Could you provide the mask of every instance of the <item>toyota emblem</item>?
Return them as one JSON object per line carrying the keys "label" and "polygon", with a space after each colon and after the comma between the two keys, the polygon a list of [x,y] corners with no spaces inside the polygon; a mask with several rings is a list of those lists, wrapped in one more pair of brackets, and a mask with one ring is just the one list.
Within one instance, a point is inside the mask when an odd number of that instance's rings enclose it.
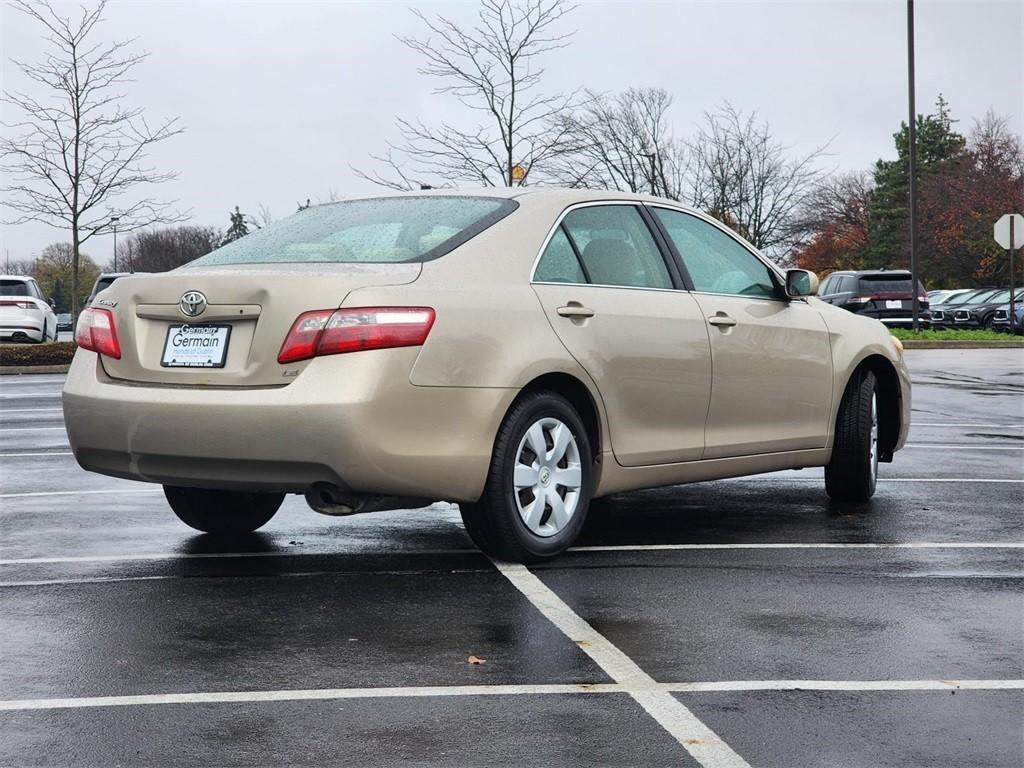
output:
{"label": "toyota emblem", "polygon": [[195,317],[203,313],[207,306],[207,300],[204,294],[198,291],[187,291],[181,298],[179,304],[179,308],[182,314],[189,317]]}

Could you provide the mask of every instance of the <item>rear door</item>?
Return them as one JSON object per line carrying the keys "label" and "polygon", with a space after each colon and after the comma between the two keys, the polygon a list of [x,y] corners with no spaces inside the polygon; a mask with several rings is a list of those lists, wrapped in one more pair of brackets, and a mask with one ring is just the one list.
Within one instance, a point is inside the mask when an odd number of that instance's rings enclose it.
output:
{"label": "rear door", "polygon": [[626,467],[700,460],[704,445],[704,429],[711,388],[711,362],[708,335],[700,307],[672,272],[640,209],[632,204],[604,203],[577,207],[569,211],[551,235],[535,270],[533,287],[556,334],[597,385],[608,415],[611,447],[618,462]]}
{"label": "rear door", "polygon": [[824,447],[827,438],[832,396],[832,359],[828,330],[819,312],[804,301],[780,299],[771,269],[735,238],[719,227],[693,215],[674,209],[651,207],[675,247],[693,283],[694,293],[710,336],[713,370],[712,394],[705,433],[705,459]]}

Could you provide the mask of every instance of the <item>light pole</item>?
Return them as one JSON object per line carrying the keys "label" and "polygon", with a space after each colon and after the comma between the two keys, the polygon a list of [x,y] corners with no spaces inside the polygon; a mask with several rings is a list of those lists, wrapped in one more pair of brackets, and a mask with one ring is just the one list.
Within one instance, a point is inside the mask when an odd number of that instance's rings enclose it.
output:
{"label": "light pole", "polygon": [[919,329],[919,319],[920,305],[918,291],[918,271],[916,239],[917,197],[917,158],[916,133],[915,76],[914,31],[914,0],[908,0],[907,6],[909,112],[908,134],[909,226],[910,265],[912,288],[912,330],[916,333]]}
{"label": "light pole", "polygon": [[119,217],[115,216],[110,219],[113,231],[113,271],[117,273],[117,253],[116,249],[117,241],[117,224],[119,220]]}

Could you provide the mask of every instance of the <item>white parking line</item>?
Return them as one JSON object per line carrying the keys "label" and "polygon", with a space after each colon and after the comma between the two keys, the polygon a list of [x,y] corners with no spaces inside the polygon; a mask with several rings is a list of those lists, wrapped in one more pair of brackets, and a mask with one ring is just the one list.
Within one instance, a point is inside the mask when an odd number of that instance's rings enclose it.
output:
{"label": "white parking line", "polygon": [[27,392],[11,393],[0,391],[0,401],[12,399],[38,398],[41,399],[56,399],[61,397],[61,390],[52,390],[54,391],[36,392]]}
{"label": "white parking line", "polygon": [[769,680],[675,683],[660,684],[663,689],[675,692],[815,690],[820,691],[903,691],[962,690],[1024,690],[1024,679],[990,679],[986,680],[890,680],[868,681],[844,680]]}
{"label": "white parking line", "polygon": [[65,427],[59,426],[61,427],[12,427],[10,428],[4,427],[4,435],[8,432],[61,432],[65,431]]}
{"label": "white parking line", "polygon": [[[721,543],[602,545],[572,547],[568,551],[572,553],[581,552],[665,550],[751,550],[824,549],[987,549],[1024,549],[1024,542],[916,542],[894,543],[844,543],[823,542],[819,543]],[[135,562],[170,560],[203,560],[259,558],[328,557],[346,556],[340,551],[258,551],[251,552],[180,553],[174,552],[0,559],[0,566]],[[405,554],[432,555],[452,555],[478,553],[476,548],[459,549],[395,550],[369,553],[390,555]]]}
{"label": "white parking line", "polygon": [[0,494],[0,499],[9,498],[42,497],[61,496],[95,495],[114,494],[150,494],[163,492],[161,488],[154,489],[118,489],[94,490],[57,491],[12,493]]}
{"label": "white parking line", "polygon": [[59,407],[54,407],[52,408],[39,408],[17,409],[0,409],[0,415],[6,414],[17,413],[55,412],[61,412],[63,409]]}
{"label": "white parking line", "polygon": [[[1024,549],[1024,543],[1018,542],[1003,543],[959,542],[916,542],[894,543],[829,543],[722,543],[700,544],[654,544],[577,546],[570,548],[569,552],[639,551],[710,550],[780,550],[803,549],[954,549]],[[5,561],[0,561],[1,566]]]}
{"label": "white parking line", "polygon": [[0,459],[7,458],[39,457],[54,456],[70,456],[74,455],[73,452],[67,451],[51,451],[49,452],[21,453],[0,453]]}
{"label": "white parking line", "polygon": [[[1019,484],[1024,483],[1024,479],[978,478],[893,478],[879,477],[877,483],[955,483],[959,484],[966,483],[1002,483]],[[762,482],[767,479],[778,481],[807,482],[823,483],[822,476],[810,477],[798,477],[773,473],[767,473],[762,475],[724,479],[710,482],[725,483],[741,483]]]}
{"label": "white parking line", "polygon": [[992,428],[1015,429],[1024,429],[1024,424],[1009,424],[1005,423],[1001,424],[969,423],[915,423],[911,422],[910,429],[919,428]]}
{"label": "white parking line", "polygon": [[886,680],[878,681],[770,680],[666,683],[628,686],[615,683],[438,686],[246,691],[222,691],[162,694],[65,698],[0,700],[0,711],[44,710],[128,706],[333,700],[375,698],[419,698],[432,697],[546,695],[626,693],[632,695],[679,692],[829,690],[850,691],[1023,690],[1024,680],[1006,679],[987,680]]}
{"label": "white parking line", "polygon": [[957,450],[991,450],[1020,451],[1024,450],[1024,446],[1013,446],[971,445],[966,445],[962,444],[907,444],[903,448],[926,449]]}
{"label": "white parking line", "polygon": [[497,568],[540,612],[574,642],[607,674],[616,682],[631,687],[630,695],[705,768],[750,768],[749,764],[728,746],[724,741],[667,691],[658,689],[654,680],[630,658],[577,614],[535,575],[522,565],[494,561]]}

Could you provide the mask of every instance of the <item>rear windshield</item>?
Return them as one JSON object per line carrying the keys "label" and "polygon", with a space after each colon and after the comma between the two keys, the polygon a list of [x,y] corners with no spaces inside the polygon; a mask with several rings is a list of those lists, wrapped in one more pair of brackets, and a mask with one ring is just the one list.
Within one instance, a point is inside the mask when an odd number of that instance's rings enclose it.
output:
{"label": "rear windshield", "polygon": [[309,208],[234,241],[192,262],[191,266],[267,263],[395,263],[427,261],[449,252],[513,211],[519,205],[511,200],[480,197],[424,197],[387,198],[347,201]]}
{"label": "rear windshield", "polygon": [[[909,276],[902,276],[898,275],[888,276],[874,275],[860,277],[860,291],[864,293],[912,293],[912,282]],[[923,286],[919,284],[919,290],[924,293]]]}
{"label": "rear windshield", "polygon": [[2,280],[0,283],[0,295],[7,296],[29,296],[31,295],[27,285],[24,281],[16,280]]}
{"label": "rear windshield", "polygon": [[114,282],[119,278],[116,277],[110,277],[106,278],[102,278],[97,281],[94,291],[94,294],[98,294],[106,289]]}

